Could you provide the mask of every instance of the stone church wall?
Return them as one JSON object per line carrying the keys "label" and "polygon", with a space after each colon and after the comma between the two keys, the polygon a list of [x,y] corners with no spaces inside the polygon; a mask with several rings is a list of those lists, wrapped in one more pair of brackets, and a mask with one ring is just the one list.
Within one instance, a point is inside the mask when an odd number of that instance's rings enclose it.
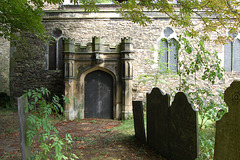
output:
{"label": "stone church wall", "polygon": [[24,41],[18,42],[20,41],[15,41],[11,42],[11,48],[10,71],[10,85],[11,97],[17,98],[22,95],[24,90],[33,89],[42,87],[46,87],[52,92],[60,96],[63,94],[64,85],[63,80],[63,71],[49,71],[45,69],[45,60],[46,46],[44,42],[31,35],[26,33],[27,34],[21,35],[24,37]]}
{"label": "stone church wall", "polygon": [[3,92],[8,94],[8,95],[10,94],[9,89],[9,63],[10,49],[9,51],[10,47],[10,42],[3,38],[0,38],[0,63],[1,61],[0,66],[0,92]]}
{"label": "stone church wall", "polygon": [[[146,26],[140,26],[129,21],[122,19],[120,15],[115,13],[111,10],[104,10],[97,13],[88,13],[71,8],[67,7],[63,10],[46,11],[46,14],[43,18],[43,22],[48,32],[50,33],[57,28],[61,30],[63,37],[70,38],[74,38],[76,42],[86,45],[94,36],[101,37],[105,42],[111,45],[120,43],[120,39],[124,37],[132,37],[133,49],[135,53],[131,56],[135,59],[133,62],[134,73],[133,86],[133,100],[143,100],[146,92],[150,91],[153,86],[153,81],[149,81],[144,84],[140,83],[139,79],[139,75],[149,73],[154,70],[157,66],[146,64],[145,59],[157,60],[158,54],[152,50],[153,47],[157,47],[166,27],[170,27],[174,32],[174,36],[179,35],[182,31],[181,29],[171,26],[168,17],[159,13],[151,13],[154,22]],[[11,57],[11,66],[10,77],[11,95],[15,97],[20,96],[25,89],[34,88],[41,86],[45,86],[59,95],[63,94],[63,75],[62,71],[52,71],[46,69],[46,44],[43,42],[38,40],[30,35],[26,34],[27,42],[28,46],[16,42],[11,47],[14,51]],[[240,78],[239,73],[226,73],[223,80],[216,83],[213,89],[218,89],[222,90],[231,83],[233,79]],[[167,77],[161,78],[166,81],[158,86],[170,94],[170,88],[178,87],[179,79],[176,77],[171,78]],[[223,59],[223,45],[211,44],[208,49],[216,49],[219,53],[219,57]],[[201,24],[196,17],[192,19],[197,26],[201,31]],[[211,35],[212,39],[215,35]]]}

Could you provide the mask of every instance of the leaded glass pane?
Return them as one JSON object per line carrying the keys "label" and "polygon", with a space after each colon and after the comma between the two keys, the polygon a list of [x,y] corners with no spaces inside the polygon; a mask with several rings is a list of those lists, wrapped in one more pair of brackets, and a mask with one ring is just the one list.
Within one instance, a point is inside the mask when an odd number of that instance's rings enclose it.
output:
{"label": "leaded glass pane", "polygon": [[162,39],[160,43],[160,52],[159,50],[160,54],[160,70],[163,71],[167,68],[168,58],[168,43],[166,39]]}
{"label": "leaded glass pane", "polygon": [[234,42],[233,47],[233,71],[235,71],[240,72],[240,40],[238,39]]}
{"label": "leaded glass pane", "polygon": [[228,43],[224,45],[224,65],[225,71],[231,71],[232,69],[232,49],[231,45],[232,47],[232,42],[229,41]]}
{"label": "leaded glass pane", "polygon": [[169,67],[173,72],[177,72],[178,59],[177,58],[177,43],[178,43],[175,39],[171,39],[169,45],[169,50],[170,56],[169,54],[170,58],[169,63]]}

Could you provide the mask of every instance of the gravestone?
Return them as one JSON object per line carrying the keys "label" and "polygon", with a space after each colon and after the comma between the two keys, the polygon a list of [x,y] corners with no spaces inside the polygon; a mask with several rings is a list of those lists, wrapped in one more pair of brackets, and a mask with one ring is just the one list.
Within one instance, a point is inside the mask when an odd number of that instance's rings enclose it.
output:
{"label": "gravestone", "polygon": [[198,142],[198,115],[197,110],[194,109],[187,96],[182,92],[177,93],[173,102],[170,107],[170,96],[167,94],[164,95],[162,91],[158,88],[154,88],[150,94],[147,94],[147,141],[148,145],[152,147],[158,151],[161,155],[169,160],[195,160],[198,156],[199,145]]}
{"label": "gravestone", "polygon": [[144,121],[143,108],[142,101],[133,101],[133,109],[134,125],[135,133],[135,137],[143,143],[147,142],[146,141],[145,132]]}
{"label": "gravestone", "polygon": [[169,118],[168,113],[170,101],[170,97],[167,93],[165,96],[162,91],[158,88],[153,88],[151,93],[147,95],[147,140],[148,144],[156,149],[163,157],[167,157],[168,153],[167,148],[168,150],[168,124]]}
{"label": "gravestone", "polygon": [[198,114],[197,112],[189,101],[186,95],[182,92],[178,92],[175,96],[174,100],[170,108],[170,112],[169,131],[169,146],[168,144],[169,155],[168,159],[175,160],[193,160],[197,158],[198,156]]}
{"label": "gravestone", "polygon": [[24,110],[24,106],[26,106],[28,102],[26,97],[24,97],[24,95],[18,98],[18,114],[19,118],[20,132],[20,142],[21,150],[22,160],[28,160],[26,159],[30,158],[30,146],[27,146],[26,143],[26,130],[27,124],[26,122],[27,116]]}
{"label": "gravestone", "polygon": [[214,160],[239,160],[240,158],[240,81],[235,80],[230,86],[230,87],[225,90],[224,96],[224,100],[229,108],[229,112],[224,115],[220,120],[216,122],[216,128],[215,145],[214,156]]}

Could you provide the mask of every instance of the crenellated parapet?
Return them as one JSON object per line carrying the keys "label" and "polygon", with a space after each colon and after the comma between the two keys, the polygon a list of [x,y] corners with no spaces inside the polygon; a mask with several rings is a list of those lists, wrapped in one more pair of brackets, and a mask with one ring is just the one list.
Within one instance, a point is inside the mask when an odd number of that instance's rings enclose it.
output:
{"label": "crenellated parapet", "polygon": [[62,40],[64,41],[63,49],[63,52],[66,53],[74,53],[75,51],[75,39],[66,38]]}
{"label": "crenellated parapet", "polygon": [[132,46],[132,38],[128,37],[125,37],[121,39],[121,51],[123,52],[127,52],[132,53],[133,52],[132,49],[133,51]]}

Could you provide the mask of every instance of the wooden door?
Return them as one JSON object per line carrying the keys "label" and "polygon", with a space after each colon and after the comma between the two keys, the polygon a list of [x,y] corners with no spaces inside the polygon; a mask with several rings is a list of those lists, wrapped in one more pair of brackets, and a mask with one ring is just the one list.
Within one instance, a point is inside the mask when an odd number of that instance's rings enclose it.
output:
{"label": "wooden door", "polygon": [[112,119],[113,117],[113,79],[111,75],[103,71],[98,70],[90,73],[86,75],[84,85],[85,83],[85,91],[84,110],[84,114],[85,118],[95,118],[108,119]]}

